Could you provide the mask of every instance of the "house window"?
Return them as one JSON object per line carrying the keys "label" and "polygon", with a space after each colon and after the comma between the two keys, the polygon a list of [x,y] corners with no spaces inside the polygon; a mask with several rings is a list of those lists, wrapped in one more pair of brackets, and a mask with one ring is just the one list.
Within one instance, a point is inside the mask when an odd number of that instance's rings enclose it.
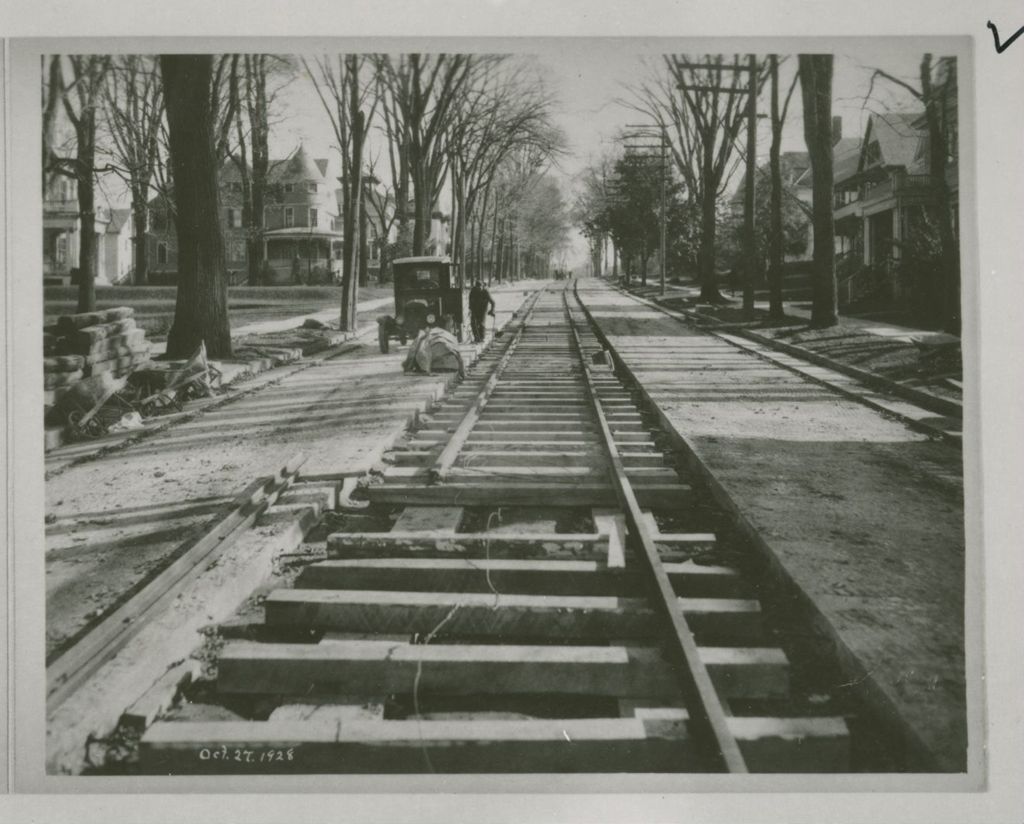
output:
{"label": "house window", "polygon": [[310,182],[307,184],[308,192],[316,194],[318,190],[316,182]]}
{"label": "house window", "polygon": [[873,142],[867,146],[865,154],[865,167],[868,167],[877,164],[881,161],[881,153],[879,144],[877,142]]}
{"label": "house window", "polygon": [[163,242],[159,242],[157,245],[157,260],[158,264],[166,264],[168,261],[168,251],[167,244]]}
{"label": "house window", "polygon": [[291,193],[293,190],[293,184],[291,183],[285,183],[283,188],[285,193]]}
{"label": "house window", "polygon": [[61,234],[56,237],[56,247],[55,251],[56,263],[62,265],[67,262],[67,235]]}
{"label": "house window", "polygon": [[285,227],[292,227],[294,224],[294,211],[292,207],[286,207],[284,210],[284,223]]}
{"label": "house window", "polygon": [[229,244],[229,259],[233,261],[241,261],[245,260],[245,252],[244,243],[240,240],[232,240]]}
{"label": "house window", "polygon": [[242,228],[242,213],[240,209],[228,208],[228,223],[231,228]]}
{"label": "house window", "polygon": [[309,227],[316,227],[318,224],[318,216],[316,208],[309,208]]}

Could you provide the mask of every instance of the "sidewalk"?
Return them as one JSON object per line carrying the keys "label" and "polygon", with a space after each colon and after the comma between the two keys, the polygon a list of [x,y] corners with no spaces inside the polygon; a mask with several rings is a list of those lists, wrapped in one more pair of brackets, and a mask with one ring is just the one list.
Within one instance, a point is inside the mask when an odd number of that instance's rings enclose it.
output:
{"label": "sidewalk", "polygon": [[912,767],[960,773],[968,761],[964,607],[965,561],[963,466],[960,452],[813,381],[669,315],[594,279],[580,282],[579,295],[618,352],[675,445],[686,455],[688,468],[708,483],[713,497],[733,515],[735,527],[751,545],[766,592],[771,592],[782,618],[783,645],[809,646],[827,654],[837,669],[816,671],[823,693],[849,697],[854,716],[858,706],[870,706],[884,731],[898,730]]}
{"label": "sidewalk", "polygon": [[661,297],[659,286],[638,287],[634,285],[629,292],[666,308],[679,311],[700,323],[710,326],[718,325],[732,333],[835,370],[890,392],[945,416],[962,416],[962,367],[958,337],[946,333],[915,329],[888,323],[840,315],[838,325],[827,329],[809,329],[810,311],[791,302],[783,304],[788,323],[767,319],[768,304],[764,301],[754,302],[758,317],[752,321],[743,320],[740,300],[731,298],[727,304],[716,307],[698,303],[699,289],[693,286],[667,285],[666,297]]}

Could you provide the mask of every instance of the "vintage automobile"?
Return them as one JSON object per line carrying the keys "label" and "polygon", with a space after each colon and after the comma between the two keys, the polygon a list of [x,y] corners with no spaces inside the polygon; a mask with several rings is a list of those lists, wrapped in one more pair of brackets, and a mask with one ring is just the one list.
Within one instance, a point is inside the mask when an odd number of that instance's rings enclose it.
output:
{"label": "vintage automobile", "polygon": [[403,345],[418,335],[428,324],[428,316],[431,323],[452,333],[461,342],[463,338],[464,296],[456,281],[454,269],[448,257],[421,256],[396,259],[392,263],[394,286],[396,317],[382,316],[378,318],[378,334],[381,353],[388,353],[390,339],[397,339]]}

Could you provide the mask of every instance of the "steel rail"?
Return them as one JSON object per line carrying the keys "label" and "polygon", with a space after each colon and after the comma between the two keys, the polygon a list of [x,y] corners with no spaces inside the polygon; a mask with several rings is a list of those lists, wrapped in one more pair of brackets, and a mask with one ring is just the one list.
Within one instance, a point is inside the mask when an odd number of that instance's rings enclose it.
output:
{"label": "steel rail", "polygon": [[275,476],[257,480],[236,497],[232,510],[147,584],[47,666],[47,713],[52,715],[76,689],[97,671],[101,665],[116,655],[155,615],[164,606],[172,602],[200,571],[207,568],[210,560],[229,548],[278,498],[294,481],[307,458],[300,453],[292,457]]}
{"label": "steel rail", "polygon": [[[599,424],[610,463],[610,475],[626,520],[628,538],[642,550],[639,555],[650,576],[656,595],[656,609],[662,613],[670,625],[669,642],[671,655],[674,660],[694,733],[704,738],[719,765],[728,773],[747,773],[747,767],[737,742],[729,728],[725,710],[700,655],[693,633],[683,613],[673,587],[659,557],[656,545],[630,483],[594,382],[572,314],[566,288],[563,292],[563,300],[573,339],[583,370],[588,397]],[[573,293],[579,303],[574,280]]]}
{"label": "steel rail", "polygon": [[530,303],[514,336],[502,356],[492,368],[489,377],[470,406],[465,413],[437,459],[428,472],[432,483],[442,482],[446,479],[466,440],[479,419],[522,337],[529,318],[533,311],[542,290],[537,290],[532,297]]}

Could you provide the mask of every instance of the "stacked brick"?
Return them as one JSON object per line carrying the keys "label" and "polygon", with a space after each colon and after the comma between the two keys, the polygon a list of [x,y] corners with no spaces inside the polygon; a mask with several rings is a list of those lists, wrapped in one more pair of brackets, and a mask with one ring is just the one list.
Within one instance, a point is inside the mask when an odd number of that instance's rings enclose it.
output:
{"label": "stacked brick", "polygon": [[46,405],[52,407],[71,386],[85,379],[106,374],[108,378],[121,378],[149,360],[149,344],[145,338],[145,329],[137,328],[133,316],[134,310],[128,307],[120,307],[102,311],[63,316],[56,323],[44,329],[44,384]]}

